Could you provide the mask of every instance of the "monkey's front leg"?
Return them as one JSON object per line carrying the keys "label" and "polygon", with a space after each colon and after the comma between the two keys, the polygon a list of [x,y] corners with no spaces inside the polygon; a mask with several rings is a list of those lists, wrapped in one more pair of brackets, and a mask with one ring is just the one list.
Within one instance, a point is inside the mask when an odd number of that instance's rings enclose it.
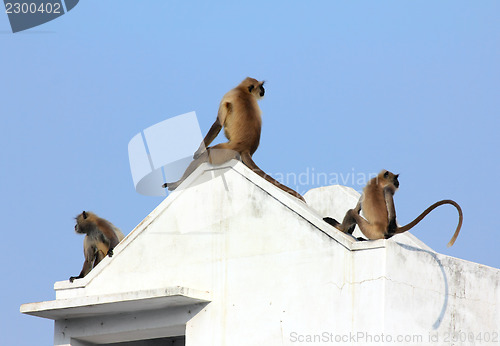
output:
{"label": "monkey's front leg", "polygon": [[92,261],[86,259],[83,265],[83,267],[79,275],[77,276],[71,276],[69,279],[70,282],[72,282],[76,279],[79,279],[85,277],[92,268]]}
{"label": "monkey's front leg", "polygon": [[114,253],[113,254],[113,249],[118,245],[119,241],[118,237],[116,235],[113,231],[112,234],[109,240],[110,242],[109,248],[106,254],[110,257],[112,257]]}
{"label": "monkey's front leg", "polygon": [[396,232],[398,227],[397,225],[396,218],[396,214],[394,202],[393,197],[394,193],[392,189],[388,188],[384,188],[384,196],[387,210],[388,214],[388,227],[385,235],[385,239],[388,239],[393,236]]}
{"label": "monkey's front leg", "polygon": [[204,153],[207,148],[217,136],[222,128],[222,124],[220,122],[218,117],[211,127],[209,131],[205,137],[198,150],[194,153],[193,158],[194,159],[196,160],[198,158]]}

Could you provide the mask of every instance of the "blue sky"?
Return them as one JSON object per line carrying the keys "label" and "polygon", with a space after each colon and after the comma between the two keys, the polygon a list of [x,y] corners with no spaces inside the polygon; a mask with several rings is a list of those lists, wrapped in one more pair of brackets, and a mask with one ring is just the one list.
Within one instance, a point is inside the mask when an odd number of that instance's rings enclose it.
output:
{"label": "blue sky", "polygon": [[0,195],[3,242],[0,275],[3,283],[0,322],[0,345],[50,345],[53,339],[53,322],[19,314],[20,304],[55,299],[53,283],[78,274],[83,263],[82,238],[74,233],[74,217],[84,209],[93,211],[115,223],[126,235],[163,199],[139,195],[134,191],[127,154],[128,141],[138,132],[169,117],[195,110],[204,134],[215,119],[221,96],[247,76],[266,80],[266,98],[259,103],[263,112],[262,140],[253,160],[265,171],[277,177],[291,173],[310,177],[296,187],[301,193],[320,185],[312,183],[312,176],[320,173],[341,176],[358,191],[364,187],[348,178],[387,169],[400,174],[400,188],[395,197],[398,221],[405,225],[436,200],[452,198],[462,205],[465,223],[453,248],[445,248],[457,223],[457,213],[451,206],[439,207],[411,232],[438,252],[499,268],[500,256],[495,239],[498,234],[499,159],[500,61],[500,1],[405,1],[223,2],[83,0],[70,12],[47,24],[12,35],[6,14],[0,14],[0,109],[2,134],[0,138]]}

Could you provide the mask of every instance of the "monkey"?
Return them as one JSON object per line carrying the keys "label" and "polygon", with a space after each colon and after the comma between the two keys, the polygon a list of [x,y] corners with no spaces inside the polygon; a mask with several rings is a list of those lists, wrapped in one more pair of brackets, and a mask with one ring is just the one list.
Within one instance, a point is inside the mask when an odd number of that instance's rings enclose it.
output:
{"label": "monkey", "polygon": [[72,282],[76,279],[83,278],[107,255],[112,258],[113,254],[113,250],[120,241],[123,240],[124,236],[122,232],[110,222],[89,211],[84,211],[76,217],[75,232],[79,234],[86,234],[84,241],[84,253],[85,259],[82,270],[78,276],[71,276],[68,281]]}
{"label": "monkey", "polygon": [[[394,235],[408,231],[421,221],[426,215],[439,206],[445,204],[450,204],[456,207],[459,215],[459,221],[453,236],[447,245],[448,247],[452,246],[457,238],[462,225],[463,215],[461,207],[454,200],[442,200],[435,203],[429,207],[410,223],[404,226],[398,226],[396,220],[396,213],[393,198],[394,194],[399,186],[398,175],[383,169],[378,176],[370,180],[363,190],[363,193],[355,208],[348,210],[341,224],[333,218],[325,217],[324,220],[342,232],[352,234],[356,225],[357,224],[364,235],[370,240],[381,239],[389,239]],[[365,218],[359,215],[362,208]]]}
{"label": "monkey", "polygon": [[[193,160],[181,178],[176,182],[163,184],[163,188],[167,187],[171,191],[175,189],[200,165],[205,162],[209,162],[215,165],[219,165],[232,159],[239,159],[254,172],[279,188],[301,200],[305,203],[304,199],[300,194],[288,187],[283,185],[268,175],[258,167],[252,159],[252,156],[259,146],[262,122],[260,108],[257,101],[263,98],[265,92],[264,81],[258,81],[253,78],[247,77],[237,86],[224,95],[219,106],[217,117],[198,149],[193,156]],[[208,147],[220,132],[223,127],[227,142]]]}

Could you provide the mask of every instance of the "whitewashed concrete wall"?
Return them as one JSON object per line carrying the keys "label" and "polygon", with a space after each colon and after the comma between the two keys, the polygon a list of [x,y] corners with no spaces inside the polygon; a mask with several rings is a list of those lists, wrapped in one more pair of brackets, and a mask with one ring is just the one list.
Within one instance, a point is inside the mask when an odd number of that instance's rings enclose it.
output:
{"label": "whitewashed concrete wall", "polygon": [[[360,332],[361,340],[382,340],[384,332],[386,344],[396,340],[400,337],[413,341],[400,343],[405,344],[463,345],[494,344],[500,343],[500,270],[436,253],[412,234],[407,232],[385,241],[383,272],[376,280],[384,283],[383,296],[376,298],[382,307],[383,317],[379,324],[371,324],[363,318],[366,316],[363,305],[358,306],[359,310],[354,312],[353,319],[359,323],[354,323],[352,334]],[[305,196],[310,207],[316,209],[320,215],[329,215],[341,221],[346,211],[356,205],[360,195],[355,191],[344,186],[328,186],[309,191]],[[368,252],[357,251],[352,265],[356,268],[373,265],[372,254]],[[373,299],[368,290],[363,289],[355,299],[359,301],[365,299]],[[356,226],[355,237],[363,236]]]}
{"label": "whitewashed concrete wall", "polygon": [[[398,240],[358,242],[334,229],[321,220],[326,215],[342,218],[341,206],[344,210],[355,205],[358,197],[355,192],[337,186],[310,191],[306,196],[309,206],[288,195],[257,176],[240,163],[232,163],[214,170],[209,165],[201,167],[182,186],[190,186],[172,194],[135,229],[116,249],[113,258],[107,258],[85,278],[71,284],[66,281],[55,283],[57,300],[74,299],[80,296],[96,296],[181,286],[207,293],[208,304],[186,322],[186,345],[250,345],[321,345],[335,342],[356,345],[391,343],[405,345],[444,344],[454,331],[473,333],[498,333],[500,324],[500,270],[434,253],[411,234]],[[56,326],[56,345],[63,345],[71,336],[58,334],[71,322],[76,329],[75,321],[57,321]]]}

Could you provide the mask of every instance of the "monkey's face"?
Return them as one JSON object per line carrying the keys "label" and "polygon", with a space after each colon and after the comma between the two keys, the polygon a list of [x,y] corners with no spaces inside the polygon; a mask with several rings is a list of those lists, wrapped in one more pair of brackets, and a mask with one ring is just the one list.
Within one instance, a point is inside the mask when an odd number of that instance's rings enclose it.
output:
{"label": "monkey's face", "polygon": [[391,172],[387,171],[384,171],[383,174],[383,179],[385,180],[387,185],[392,184],[396,189],[399,188],[399,182],[398,180],[399,174],[395,174]]}
{"label": "monkey's face", "polygon": [[259,87],[260,89],[260,94],[259,92],[260,97],[264,97],[265,91],[264,86],[263,88],[264,82],[262,82]]}
{"label": "monkey's face", "polygon": [[87,214],[84,210],[83,212],[76,217],[75,216],[76,223],[74,229],[75,227],[75,232],[80,234],[84,234],[86,233],[84,229],[86,227],[81,227],[87,222],[85,221],[87,218]]}
{"label": "monkey's face", "polygon": [[79,227],[78,220],[74,227],[76,233],[80,234],[84,234],[85,232]]}
{"label": "monkey's face", "polygon": [[248,77],[241,83],[248,89],[250,93],[258,99],[260,99],[264,97],[265,91],[264,86],[263,86],[265,82],[264,81],[260,82],[255,79]]}

